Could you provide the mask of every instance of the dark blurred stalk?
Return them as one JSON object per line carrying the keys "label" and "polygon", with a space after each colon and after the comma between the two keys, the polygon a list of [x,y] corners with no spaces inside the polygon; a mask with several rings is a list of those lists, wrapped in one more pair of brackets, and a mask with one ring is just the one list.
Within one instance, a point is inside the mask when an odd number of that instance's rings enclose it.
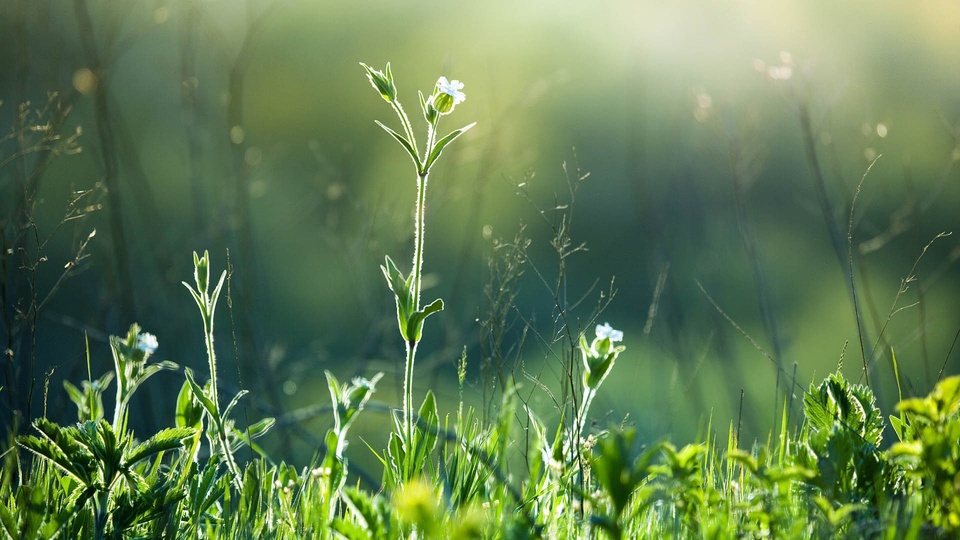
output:
{"label": "dark blurred stalk", "polygon": [[863,371],[867,385],[871,387],[878,400],[882,402],[882,390],[879,384],[872,386],[870,382],[872,373],[876,382],[876,367],[872,360],[872,350],[869,355],[865,344],[868,340],[862,318],[854,276],[854,256],[851,247],[852,238],[843,234],[829,199],[825,181],[817,153],[816,143],[810,119],[808,104],[803,100],[798,100],[799,117],[806,155],[819,205],[827,226],[832,246],[842,270],[847,287],[850,294],[857,326],[863,365]]}
{"label": "dark blurred stalk", "polygon": [[200,116],[202,112],[199,101],[199,82],[196,69],[198,32],[201,13],[196,0],[190,0],[183,3],[180,46],[181,66],[181,95],[182,117],[187,143],[189,157],[187,174],[193,197],[193,234],[205,236],[209,233],[208,206],[201,177],[201,169],[203,149],[203,142],[200,132],[201,125]]}
{"label": "dark blurred stalk", "polygon": [[114,253],[116,276],[115,290],[120,302],[119,319],[125,321],[136,321],[134,290],[129,259],[128,246],[123,220],[123,207],[119,176],[119,162],[107,91],[107,74],[102,63],[95,32],[88,5],[86,0],[74,0],[74,8],[78,22],[81,44],[89,68],[96,78],[93,98],[100,155],[103,167],[103,182],[108,192],[109,214],[109,224]]}
{"label": "dark blurred stalk", "polygon": [[[246,156],[249,146],[246,142],[243,114],[245,79],[255,55],[257,45],[268,24],[284,3],[280,0],[275,0],[254,17],[253,1],[247,3],[248,22],[247,30],[234,62],[229,71],[227,101],[227,134],[231,143],[234,167],[235,215],[236,230],[241,272],[236,279],[240,307],[241,342],[239,360],[242,372],[258,375],[261,388],[276,411],[283,412],[282,403],[275,377],[258,335],[254,317],[259,310],[260,303],[257,297],[258,272],[255,243],[251,215],[249,166]],[[282,450],[288,454],[290,441],[285,431],[281,437]]]}
{"label": "dark blurred stalk", "polygon": [[[782,365],[782,340],[774,311],[753,230],[746,216],[745,189],[750,180],[745,171],[746,165],[743,150],[737,137],[732,133],[727,133],[728,154],[732,176],[732,187],[734,198],[734,204],[740,240],[752,273],[758,299],[760,315],[764,329],[771,343],[776,375],[776,385],[773,411],[773,425],[777,425],[781,376],[785,374]],[[790,387],[787,394],[792,394],[794,390]]]}
{"label": "dark blurred stalk", "polygon": [[[32,347],[26,352],[23,348],[27,340],[18,340],[14,328],[16,317],[16,298],[21,274],[15,270],[12,281],[7,279],[8,266],[15,254],[19,254],[23,237],[21,232],[28,221],[28,211],[33,199],[28,189],[25,156],[27,150],[24,135],[24,118],[19,110],[14,110],[13,131],[18,134],[15,141],[17,153],[24,157],[15,161],[13,197],[17,200],[11,220],[3,224],[2,267],[0,287],[6,332],[6,344],[4,358],[7,395],[11,411],[22,411],[20,391],[25,388],[20,377],[20,370],[15,365],[17,358],[24,359],[24,351],[31,365],[25,371],[31,379],[27,394],[32,393],[34,376],[33,371],[35,353]],[[17,107],[25,101],[30,55],[27,30],[27,0],[18,0],[14,14],[13,31],[14,54],[17,61],[14,73],[15,100],[13,105]],[[29,411],[29,402],[25,407]]]}

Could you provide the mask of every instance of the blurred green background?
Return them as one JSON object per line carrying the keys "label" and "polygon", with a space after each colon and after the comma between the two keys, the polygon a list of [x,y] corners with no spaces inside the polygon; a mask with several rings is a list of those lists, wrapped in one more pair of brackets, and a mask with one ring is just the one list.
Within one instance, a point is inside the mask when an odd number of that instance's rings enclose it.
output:
{"label": "blurred green background", "polygon": [[[431,177],[426,246],[427,298],[444,297],[448,310],[428,322],[417,370],[417,396],[434,387],[447,413],[457,408],[456,363],[465,347],[469,371],[462,399],[484,407],[498,396],[489,320],[490,259],[524,227],[530,243],[502,338],[502,364],[544,416],[555,415],[564,381],[564,338],[606,321],[625,332],[626,349],[592,408],[597,423],[635,423],[647,439],[691,440],[710,415],[722,433],[730,422],[743,424],[741,440],[763,439],[786,401],[796,419],[802,389],[842,364],[847,377],[863,380],[864,361],[845,268],[851,200],[867,167],[880,155],[863,184],[852,220],[852,252],[871,382],[889,413],[898,395],[889,352],[895,349],[905,394],[926,394],[940,373],[957,373],[960,353],[951,350],[960,320],[960,244],[956,235],[939,239],[915,262],[937,233],[954,230],[960,206],[960,6],[953,2],[568,1],[486,2],[249,0],[5,0],[0,6],[0,129],[14,133],[0,144],[3,247],[4,420],[46,414],[72,419],[61,381],[86,378],[84,334],[89,335],[93,376],[112,368],[105,336],[123,333],[134,320],[160,338],[157,356],[206,371],[199,315],[180,281],[192,279],[191,251],[210,249],[215,273],[232,264],[231,305],[221,302],[218,327],[222,382],[253,391],[246,403],[252,421],[268,413],[288,419],[269,446],[279,455],[310,456],[329,420],[324,414],[295,422],[290,411],[327,403],[323,369],[342,377],[387,371],[375,400],[398,406],[404,352],[379,264],[385,254],[405,263],[411,255],[414,176],[404,152],[372,122],[398,123],[364,77],[359,61],[381,68],[390,60],[407,112],[417,112],[416,90],[431,91],[438,75],[465,82],[466,101],[441,122],[441,131],[479,122],[449,150]],[[17,103],[42,110],[51,91],[70,113],[56,130],[68,136],[81,126],[80,154],[54,156],[42,151],[17,156],[44,132],[23,131]],[[138,396],[146,428],[169,424],[181,374],[161,373]],[[560,265],[551,241],[564,215],[573,247],[586,245]],[[57,227],[76,190],[92,190],[78,205],[96,210]],[[378,449],[386,416],[381,414],[356,427]],[[86,257],[58,284],[81,241],[95,228]],[[764,357],[711,303],[698,284],[771,358]],[[593,311],[613,279],[616,295],[596,322]],[[825,197],[841,243],[833,245],[821,196]],[[30,311],[33,290],[41,298],[57,287],[43,309]],[[826,189],[817,194],[812,153]],[[40,255],[47,258],[33,273],[23,268]],[[566,320],[558,317],[555,297],[568,307]],[[902,279],[916,277],[898,299]]]}

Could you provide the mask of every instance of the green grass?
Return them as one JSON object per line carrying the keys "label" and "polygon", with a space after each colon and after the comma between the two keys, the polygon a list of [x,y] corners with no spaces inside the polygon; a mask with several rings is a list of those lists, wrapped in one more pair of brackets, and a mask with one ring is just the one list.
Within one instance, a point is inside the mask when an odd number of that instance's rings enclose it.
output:
{"label": "green grass", "polygon": [[[529,389],[518,387],[516,372],[506,375],[509,353],[523,346],[506,342],[519,277],[528,264],[523,228],[512,242],[498,243],[486,295],[492,307],[483,325],[488,331],[483,410],[465,405],[466,350],[458,363],[459,402],[449,411],[429,389],[416,411],[413,400],[414,361],[426,317],[444,309],[440,299],[421,305],[426,177],[443,149],[473,123],[437,140],[437,124],[463,98],[457,85],[442,78],[428,99],[420,95],[421,111],[428,128],[422,158],[410,120],[399,105],[389,64],[384,73],[365,66],[370,82],[400,117],[403,134],[380,125],[409,152],[417,177],[415,253],[408,277],[387,257],[382,271],[396,303],[398,329],[407,349],[402,398],[383,449],[351,435],[350,429],[371,402],[383,373],[343,382],[326,372],[332,420],[316,456],[307,464],[277,463],[256,441],[277,425],[273,417],[239,423],[233,412],[247,391],[221,400],[214,332],[215,313],[228,273],[211,282],[210,254],[194,255],[194,285],[184,283],[199,308],[208,366],[206,375],[185,368],[176,406],[156,433],[135,432],[129,419],[140,416],[131,397],[158,371],[181,369],[170,361],[152,361],[158,340],[133,323],[126,335],[109,338],[114,370],[94,377],[88,346],[87,380],[63,385],[77,412],[77,423],[62,426],[40,415],[27,432],[14,430],[2,451],[0,474],[0,536],[13,539],[82,538],[257,539],[686,538],[954,538],[960,536],[960,376],[941,378],[927,397],[904,399],[885,417],[869,385],[848,383],[839,369],[818,383],[784,392],[803,396],[803,418],[791,423],[785,402],[775,431],[749,446],[739,439],[740,426],[714,426],[711,418],[697,441],[685,445],[666,440],[644,443],[630,424],[595,426],[589,409],[622,352],[622,333],[602,324],[592,341],[574,329],[566,299],[565,260],[585,247],[570,240],[570,209],[583,175],[570,182],[570,204],[557,204],[549,222],[559,271],[554,281],[529,264],[553,296],[556,349],[565,382],[557,393],[530,377],[534,388],[552,399],[554,410],[535,410]],[[383,475],[379,481],[361,483],[345,452],[350,443],[375,455]],[[588,319],[595,322],[614,294],[612,284]],[[104,394],[115,389],[112,416],[104,405]],[[884,432],[897,436],[892,445],[883,441]],[[853,258],[848,252],[846,271],[852,276]]]}
{"label": "green grass", "polygon": [[[484,423],[469,406],[441,417],[429,398],[419,412],[414,436],[425,457],[405,482],[391,477],[390,453],[373,450],[384,459],[385,485],[368,490],[353,486],[344,452],[351,425],[375,391],[378,378],[341,383],[328,374],[334,424],[325,436],[326,452],[305,467],[272,462],[267,455],[236,465],[235,452],[254,438],[225,417],[212,421],[219,408],[199,402],[210,393],[188,379],[167,428],[151,434],[134,433],[126,427],[128,397],[155,371],[174,366],[150,362],[149,341],[135,324],[125,338],[112,338],[116,371],[77,386],[65,385],[77,409],[79,422],[65,426],[40,418],[6,450],[0,477],[0,535],[9,538],[644,538],[675,537],[702,538],[950,538],[960,534],[960,486],[957,482],[960,432],[960,377],[943,378],[927,397],[902,400],[893,416],[883,417],[868,386],[850,384],[838,371],[804,392],[804,419],[799,427],[788,426],[785,412],[778,430],[750,448],[739,448],[733,424],[722,437],[709,425],[700,441],[680,447],[666,441],[640,446],[633,428],[612,427],[581,437],[562,422],[551,426],[521,403],[516,392],[506,391],[496,417]],[[108,422],[101,394],[114,381],[126,381],[124,396]],[[882,450],[882,433],[889,425],[899,440]],[[527,451],[514,451],[522,427],[526,429]],[[250,428],[259,436],[269,428],[260,423]],[[196,260],[202,270],[206,257]]]}

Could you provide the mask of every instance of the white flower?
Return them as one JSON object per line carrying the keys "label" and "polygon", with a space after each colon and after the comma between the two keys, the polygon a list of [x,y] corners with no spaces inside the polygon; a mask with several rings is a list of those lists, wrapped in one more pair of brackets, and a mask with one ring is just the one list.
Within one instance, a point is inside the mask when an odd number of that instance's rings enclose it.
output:
{"label": "white flower", "polygon": [[138,336],[137,347],[147,355],[153,354],[158,347],[158,342],[157,337],[149,333],[143,333]]}
{"label": "white flower", "polygon": [[596,332],[597,339],[609,338],[611,342],[620,342],[623,338],[623,332],[612,328],[608,323],[604,323],[604,325],[597,325],[595,332]]}
{"label": "white flower", "polygon": [[446,77],[441,76],[437,83],[437,91],[440,93],[447,94],[453,98],[453,105],[458,105],[466,99],[465,95],[461,90],[465,84],[457,80],[448,81]]}

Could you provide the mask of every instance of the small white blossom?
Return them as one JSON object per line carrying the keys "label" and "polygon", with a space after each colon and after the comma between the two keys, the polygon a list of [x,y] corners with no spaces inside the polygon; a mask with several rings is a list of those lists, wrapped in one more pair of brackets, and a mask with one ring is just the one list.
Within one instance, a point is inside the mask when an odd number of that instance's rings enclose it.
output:
{"label": "small white blossom", "polygon": [[457,80],[448,81],[446,77],[441,76],[437,83],[437,88],[438,92],[446,94],[452,97],[454,101],[453,104],[457,105],[464,101],[466,98],[465,94],[461,91],[465,84]]}
{"label": "small white blossom", "polygon": [[623,338],[623,332],[612,328],[608,323],[604,323],[604,325],[598,325],[595,330],[597,338],[600,339],[609,338],[611,342],[620,342]]}
{"label": "small white blossom", "polygon": [[154,353],[158,347],[158,342],[157,337],[149,333],[143,333],[138,336],[137,347],[146,354],[149,355]]}

